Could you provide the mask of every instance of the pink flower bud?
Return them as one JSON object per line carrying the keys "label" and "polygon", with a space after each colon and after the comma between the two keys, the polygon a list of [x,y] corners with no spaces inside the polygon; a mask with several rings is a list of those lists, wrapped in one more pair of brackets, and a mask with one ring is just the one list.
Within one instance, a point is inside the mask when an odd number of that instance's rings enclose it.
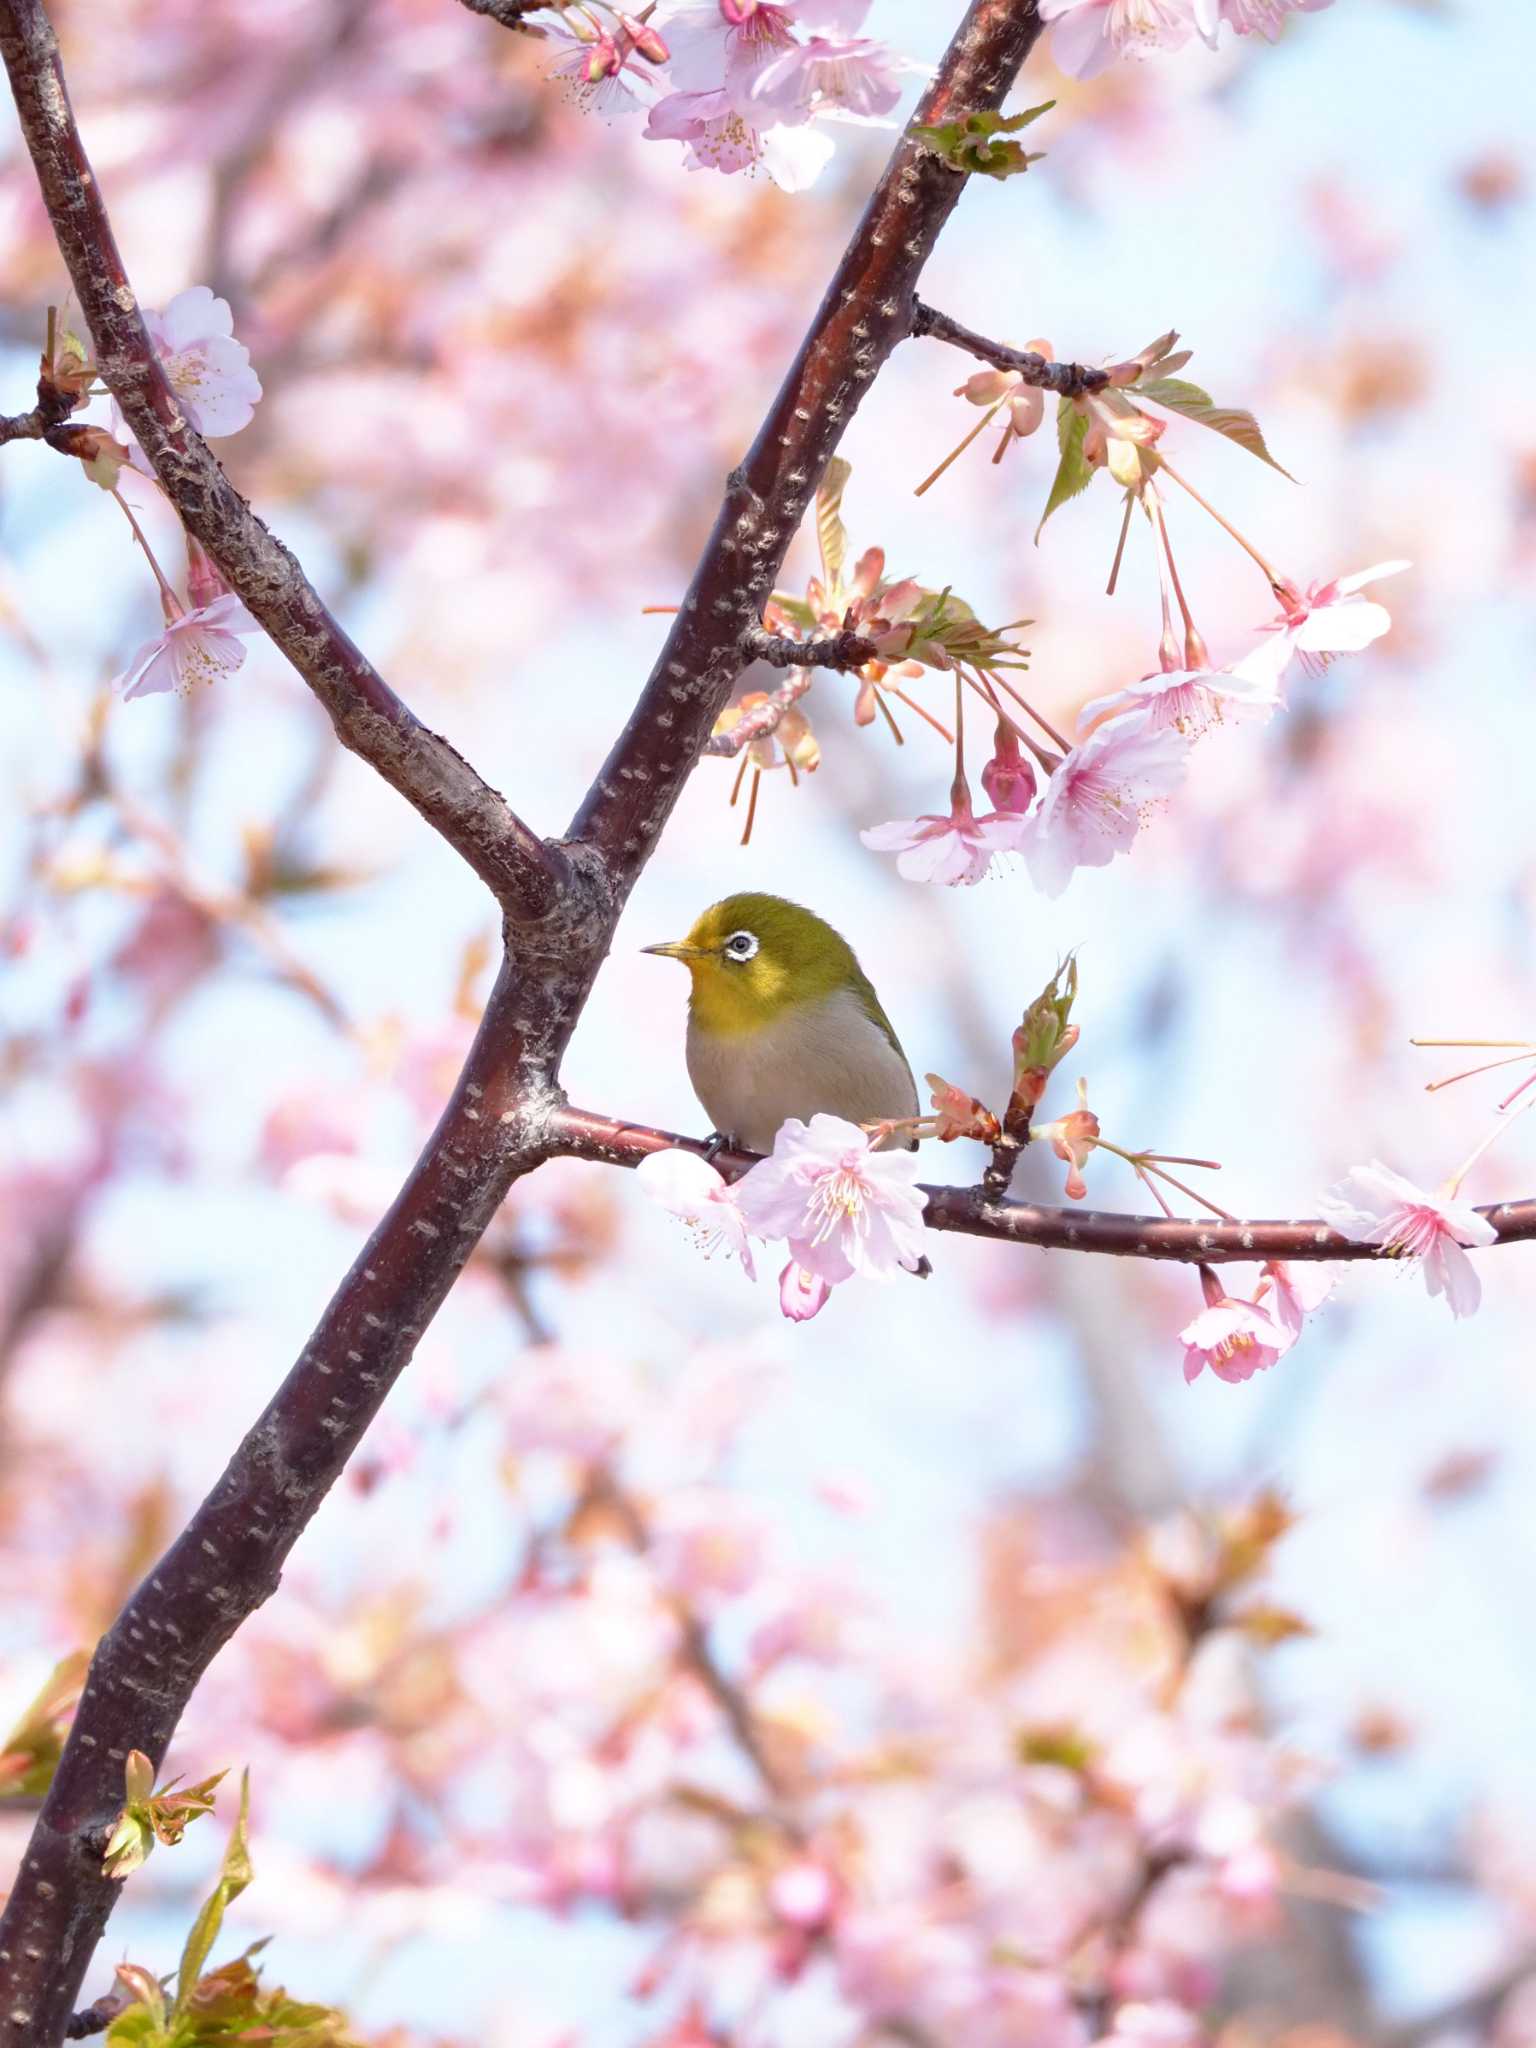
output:
{"label": "pink flower bud", "polygon": [[1036,793],[1037,781],[1033,765],[1021,752],[1016,731],[1006,721],[998,720],[993,755],[982,769],[981,780],[984,790],[997,812],[1021,814],[1028,811]]}
{"label": "pink flower bud", "polygon": [[637,17],[621,12],[619,21],[635,52],[648,62],[655,64],[664,64],[669,61],[671,53],[668,46],[660,34]]}
{"label": "pink flower bud", "polygon": [[622,68],[623,60],[620,52],[612,37],[604,33],[594,42],[579,74],[585,84],[596,85],[606,78],[616,76]]}
{"label": "pink flower bud", "polygon": [[189,534],[187,540],[188,572],[188,594],[192,610],[202,609],[228,593],[228,587],[216,565],[197,541]]}

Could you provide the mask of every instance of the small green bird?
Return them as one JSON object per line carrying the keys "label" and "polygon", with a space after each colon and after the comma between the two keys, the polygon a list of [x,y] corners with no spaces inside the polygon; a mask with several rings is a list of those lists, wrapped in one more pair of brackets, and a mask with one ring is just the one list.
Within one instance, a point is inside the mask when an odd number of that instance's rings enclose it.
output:
{"label": "small green bird", "polygon": [[[652,945],[642,950],[683,961],[692,977],[686,1055],[691,1084],[718,1134],[749,1150],[767,1154],[783,1121],[827,1112],[856,1123],[916,1117],[919,1103],[910,1067],[874,989],[843,936],[811,911],[772,894],[749,892],[730,896],[705,910],[683,941]],[[884,1142],[915,1150],[917,1140],[896,1136]]]}

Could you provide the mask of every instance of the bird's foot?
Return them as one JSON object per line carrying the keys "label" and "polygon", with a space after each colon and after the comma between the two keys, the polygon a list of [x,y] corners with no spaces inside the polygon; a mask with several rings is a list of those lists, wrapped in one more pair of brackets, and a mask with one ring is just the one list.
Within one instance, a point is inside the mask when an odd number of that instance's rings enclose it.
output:
{"label": "bird's foot", "polygon": [[704,1145],[703,1156],[707,1162],[712,1163],[722,1150],[734,1148],[734,1140],[731,1134],[718,1131],[712,1131]]}

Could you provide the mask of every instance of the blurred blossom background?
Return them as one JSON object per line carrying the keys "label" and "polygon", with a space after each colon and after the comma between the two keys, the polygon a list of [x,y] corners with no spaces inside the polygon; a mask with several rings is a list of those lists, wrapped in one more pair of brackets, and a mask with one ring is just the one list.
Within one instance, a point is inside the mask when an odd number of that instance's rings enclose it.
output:
{"label": "blurred blossom background", "polygon": [[[1532,1253],[1482,1255],[1483,1310],[1455,1323],[1412,1275],[1352,1268],[1296,1349],[1263,1379],[1184,1384],[1177,1334],[1199,1304],[1192,1270],[939,1238],[928,1284],[849,1287],[802,1327],[608,1169],[563,1162],[521,1183],[269,1603],[219,1659],[180,1730],[172,1770],[251,1766],[254,1879],[226,1936],[371,2041],[561,2048],[704,2043],[1062,2048],[1096,2039],[1415,2043],[1536,2039]],[[1076,947],[1082,1039],[1046,1100],[1060,1114],[1081,1071],[1109,1136],[1222,1160],[1218,1199],[1239,1215],[1305,1215],[1344,1170],[1374,1155],[1432,1187],[1472,1149],[1510,1077],[1424,1089],[1474,1056],[1413,1050],[1409,1035],[1533,1036],[1535,408],[1519,359],[1532,316],[1531,14],[1524,7],[1344,0],[1285,31],[1065,79],[1039,46],[1016,104],[1057,98],[1026,179],[972,182],[925,278],[924,297],[987,335],[1109,361],[1176,325],[1219,403],[1252,407],[1294,484],[1192,424],[1171,424],[1164,451],[1299,583],[1402,557],[1389,637],[1291,691],[1273,724],[1217,727],[1131,855],[1043,899],[1021,869],[965,891],[910,885],[856,831],[945,806],[951,762],[920,718],[856,727],[851,679],[821,673],[805,703],[823,753],[814,775],[765,774],[747,847],[731,762],[703,762],[631,903],[563,1074],[578,1104],[701,1133],[683,1062],[684,976],[641,951],[735,888],[805,899],[853,939],[913,1061],[998,1102],[1021,1007]],[[853,125],[810,192],[702,172],[545,81],[546,48],[440,0],[58,6],[75,106],[143,302],[204,282],[229,300],[266,395],[225,461],[395,687],[542,830],[560,830],[629,709],[698,548],[891,142]],[[48,448],[23,442],[0,456],[0,1725],[105,1627],[276,1384],[433,1123],[478,1015],[498,937],[484,892],[387,787],[336,745],[318,705],[266,642],[215,689],[124,705],[105,686],[159,625],[154,588],[116,506]],[[991,468],[986,437],[920,500],[912,489],[970,424],[962,356],[925,340],[902,347],[845,439],[849,538],[997,622],[1027,618],[1031,693],[1057,723],[1156,663],[1157,586],[1143,533],[1107,599],[1118,504],[1100,484],[1033,538],[1055,457],[1050,429]],[[0,126],[0,393],[22,409],[63,272],[12,124]],[[131,1879],[87,1989],[122,1956],[168,1971],[229,1827],[221,1808]],[[1274,607],[1260,573],[1188,499],[1171,508],[1184,587],[1218,661],[1242,652]],[[866,31],[931,66],[959,2],[875,0]],[[1477,1202],[1536,1188],[1536,1140],[1519,1125],[1468,1182]],[[1145,1208],[1130,1171],[1102,1154],[1087,1169],[1092,1207]],[[35,1803],[0,1780],[0,1861],[20,1855]],[[146,486],[133,499],[165,562],[179,561],[174,521]],[[969,1181],[980,1159],[966,1145],[925,1151],[926,1178]],[[1060,1163],[1028,1155],[1017,1191],[1060,1202]]]}

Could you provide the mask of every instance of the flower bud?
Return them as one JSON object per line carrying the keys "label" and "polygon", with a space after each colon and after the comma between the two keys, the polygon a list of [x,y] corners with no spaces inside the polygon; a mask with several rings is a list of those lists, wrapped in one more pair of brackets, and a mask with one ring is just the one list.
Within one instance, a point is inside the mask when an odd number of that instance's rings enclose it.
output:
{"label": "flower bud", "polygon": [[1037,781],[1033,764],[1022,753],[1015,728],[1005,719],[1000,718],[997,725],[993,754],[982,770],[981,785],[997,812],[1020,815],[1028,811],[1036,793]]}
{"label": "flower bud", "polygon": [[615,77],[622,70],[623,58],[612,37],[603,32],[593,44],[579,74],[585,84],[596,85],[606,78]]}
{"label": "flower bud", "polygon": [[619,21],[635,52],[652,64],[666,64],[670,59],[671,51],[661,35],[640,18],[626,13],[619,13]]}
{"label": "flower bud", "polygon": [[188,594],[192,610],[200,610],[228,592],[228,587],[217,567],[196,539],[189,534],[187,538],[188,578]]}
{"label": "flower bud", "polygon": [[1075,956],[1069,956],[1025,1013],[1023,1021],[1013,1035],[1014,1067],[1014,1090],[1010,1110],[1010,1124],[1015,1106],[1030,1110],[1042,1097],[1050,1074],[1077,1042],[1079,1029],[1069,1021],[1078,986]]}

